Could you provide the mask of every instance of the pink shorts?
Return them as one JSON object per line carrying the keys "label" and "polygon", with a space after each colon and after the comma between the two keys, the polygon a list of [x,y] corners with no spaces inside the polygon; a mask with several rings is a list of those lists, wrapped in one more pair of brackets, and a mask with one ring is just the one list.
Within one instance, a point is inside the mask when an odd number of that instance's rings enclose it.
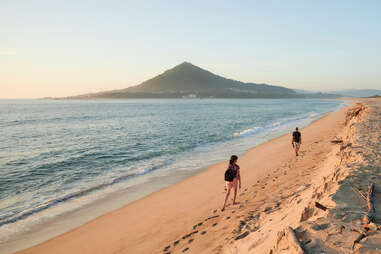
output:
{"label": "pink shorts", "polygon": [[231,189],[232,188],[236,188],[237,186],[237,180],[235,177],[232,182],[230,182],[226,181],[226,186],[227,190]]}

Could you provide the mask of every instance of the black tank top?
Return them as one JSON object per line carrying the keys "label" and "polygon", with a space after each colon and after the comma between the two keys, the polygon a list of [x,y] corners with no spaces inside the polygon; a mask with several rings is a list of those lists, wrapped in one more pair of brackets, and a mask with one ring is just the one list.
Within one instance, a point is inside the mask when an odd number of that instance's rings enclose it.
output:
{"label": "black tank top", "polygon": [[301,133],[298,131],[294,131],[293,134],[293,141],[299,143],[300,141]]}

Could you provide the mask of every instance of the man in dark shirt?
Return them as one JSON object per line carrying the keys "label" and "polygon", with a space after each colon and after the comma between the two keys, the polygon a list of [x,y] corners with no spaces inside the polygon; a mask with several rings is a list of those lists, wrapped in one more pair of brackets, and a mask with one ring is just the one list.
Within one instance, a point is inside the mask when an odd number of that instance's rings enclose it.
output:
{"label": "man in dark shirt", "polygon": [[295,150],[296,157],[297,155],[298,157],[298,151],[299,153],[300,146],[302,142],[301,134],[298,130],[298,127],[295,128],[297,129],[293,132],[292,137],[292,145]]}

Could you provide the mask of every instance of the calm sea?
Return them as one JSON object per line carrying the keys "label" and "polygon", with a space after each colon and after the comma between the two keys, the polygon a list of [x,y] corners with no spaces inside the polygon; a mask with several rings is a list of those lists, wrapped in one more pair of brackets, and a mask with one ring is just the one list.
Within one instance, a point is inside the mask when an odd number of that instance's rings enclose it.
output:
{"label": "calm sea", "polygon": [[[30,230],[34,226],[71,211],[79,209],[85,205],[136,185],[149,186],[152,191],[164,187],[166,176],[201,170],[212,164],[228,159],[231,154],[241,154],[249,148],[290,131],[297,126],[303,127],[328,112],[337,110],[344,102],[332,100],[296,100],[292,99],[270,100],[225,100],[221,99],[185,100],[146,100],[63,101],[39,100],[0,100],[0,244],[12,240],[12,236],[22,231]],[[158,177],[164,178],[160,186],[154,186],[151,180]]]}

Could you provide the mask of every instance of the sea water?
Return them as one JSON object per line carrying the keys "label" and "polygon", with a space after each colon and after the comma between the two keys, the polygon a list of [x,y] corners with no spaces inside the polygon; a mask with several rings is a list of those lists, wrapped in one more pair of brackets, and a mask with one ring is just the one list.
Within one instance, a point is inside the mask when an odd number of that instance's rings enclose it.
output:
{"label": "sea water", "polygon": [[187,100],[165,99],[159,100],[142,99],[138,100],[0,100],[0,248],[20,235],[59,217],[82,208],[101,199],[114,196],[123,190],[123,196],[132,196],[128,201],[134,200],[189,176],[215,163],[228,160],[231,154],[241,154],[250,148],[263,142],[291,131],[297,126],[303,127],[327,113],[338,109],[345,102],[336,100],[272,99],[195,99]]}

